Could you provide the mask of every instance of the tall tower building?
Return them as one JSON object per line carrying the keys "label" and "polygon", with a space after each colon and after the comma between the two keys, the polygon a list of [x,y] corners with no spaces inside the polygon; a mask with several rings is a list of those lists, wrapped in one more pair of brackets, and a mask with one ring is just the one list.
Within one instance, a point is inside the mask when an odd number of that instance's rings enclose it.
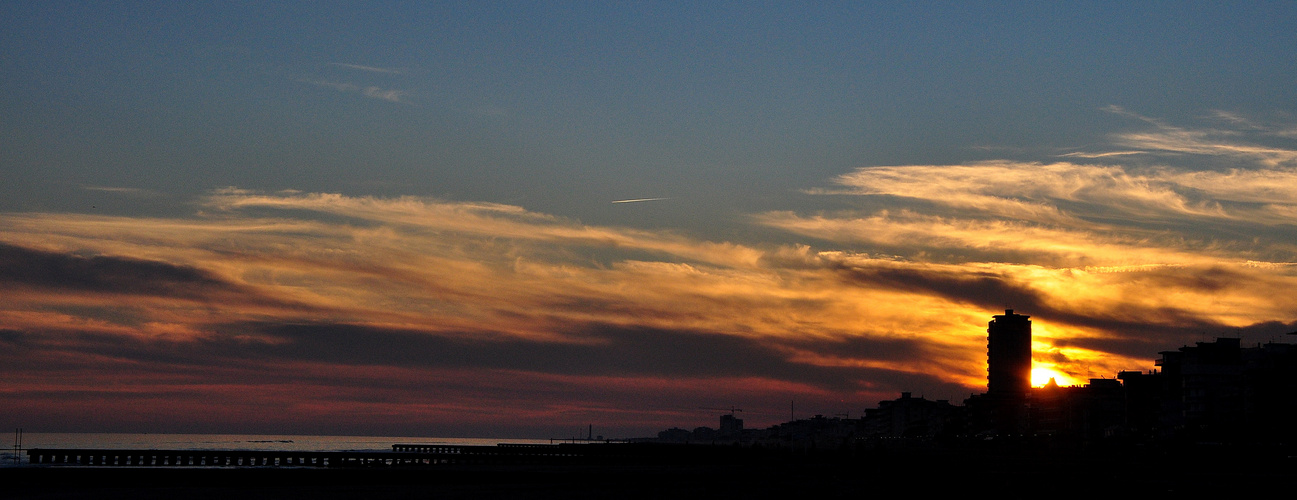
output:
{"label": "tall tower building", "polygon": [[1030,389],[1032,362],[1032,349],[1031,321],[1027,315],[1015,314],[1012,309],[1007,309],[1004,315],[994,315],[988,326],[988,396],[1025,397]]}

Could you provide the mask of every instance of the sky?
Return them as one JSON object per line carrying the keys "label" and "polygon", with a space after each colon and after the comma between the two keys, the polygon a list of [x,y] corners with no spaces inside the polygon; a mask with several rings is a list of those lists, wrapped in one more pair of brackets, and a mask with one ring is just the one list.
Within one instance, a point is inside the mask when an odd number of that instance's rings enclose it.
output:
{"label": "sky", "polygon": [[1297,197],[1297,4],[1290,2],[645,2],[48,2],[0,1],[0,236],[0,422],[32,432],[197,432],[549,438],[582,435],[645,436],[669,427],[712,426],[733,407],[751,428],[817,415],[855,417],[902,392],[956,403],[985,389],[986,323],[1007,308],[1032,316],[1036,373],[1068,386],[1127,370],[1152,370],[1158,352],[1220,337],[1242,337],[1244,344],[1297,341]]}

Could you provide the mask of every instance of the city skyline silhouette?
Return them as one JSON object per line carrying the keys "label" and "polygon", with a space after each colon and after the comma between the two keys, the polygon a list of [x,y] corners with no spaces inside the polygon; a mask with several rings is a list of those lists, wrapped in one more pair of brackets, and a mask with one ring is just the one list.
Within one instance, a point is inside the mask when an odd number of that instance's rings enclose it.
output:
{"label": "city skyline silhouette", "polygon": [[985,323],[1008,308],[1032,316],[1032,386],[1054,381],[1064,388],[1153,366],[1162,350],[1237,337],[1243,347],[1280,341],[1297,327],[1297,99],[1297,6],[1282,3],[1045,5],[628,3],[428,2],[389,4],[72,4],[17,1],[0,3],[0,277],[0,364],[6,367],[0,424],[33,432],[226,433],[544,438],[583,435],[591,424],[607,437],[651,436],[664,428],[720,425],[713,408],[737,407],[747,428],[768,428],[797,418],[861,414],[902,394],[957,404],[987,389]]}

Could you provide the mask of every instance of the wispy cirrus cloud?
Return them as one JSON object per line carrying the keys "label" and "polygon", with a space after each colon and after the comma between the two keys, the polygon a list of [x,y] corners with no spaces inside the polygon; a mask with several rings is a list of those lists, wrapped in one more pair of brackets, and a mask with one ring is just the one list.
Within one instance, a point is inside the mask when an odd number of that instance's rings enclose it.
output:
{"label": "wispy cirrus cloud", "polygon": [[336,82],[324,80],[298,80],[304,83],[332,89],[342,92],[349,93],[357,93],[366,97],[397,103],[402,103],[406,102],[405,97],[409,95],[408,91],[392,89],[386,89],[376,86],[362,86],[345,82]]}
{"label": "wispy cirrus cloud", "polygon": [[151,197],[158,196],[159,193],[148,189],[129,187],[101,186],[89,185],[84,185],[80,188],[89,191],[93,191],[118,194],[141,197]]}
{"label": "wispy cirrus cloud", "polygon": [[1164,167],[1148,168],[1129,168],[1118,165],[1094,165],[1067,163],[1043,164],[999,161],[962,165],[926,165],[864,168],[837,178],[840,188],[810,190],[816,194],[884,195],[912,199],[971,211],[971,215],[1053,224],[1083,226],[1108,218],[1123,218],[1130,221],[1181,220],[1211,220],[1267,224],[1287,224],[1289,208],[1297,204],[1297,170],[1280,169],[1232,170],[1226,172],[1178,170]]}
{"label": "wispy cirrus cloud", "polygon": [[[0,221],[9,254],[63,262],[81,277],[71,282],[108,283],[97,268],[119,266],[174,270],[181,284],[198,279],[215,284],[197,295],[158,293],[124,295],[112,285],[28,287],[35,281],[59,283],[70,279],[7,279],[10,300],[0,319],[29,350],[36,339],[55,339],[68,349],[46,355],[79,358],[104,347],[73,348],[83,339],[130,339],[144,349],[121,352],[128,360],[154,352],[191,352],[168,362],[198,365],[260,363],[366,366],[395,370],[479,370],[485,384],[503,369],[577,381],[585,377],[615,377],[624,382],[739,377],[751,386],[780,386],[779,394],[871,401],[920,384],[931,394],[973,392],[984,381],[982,322],[996,308],[1014,304],[1041,317],[1038,349],[1052,353],[1059,369],[1081,378],[1141,366],[1152,345],[1174,342],[1182,328],[1225,330],[1283,318],[1295,305],[1277,291],[1294,284],[1289,266],[1231,265],[1226,251],[1120,236],[1091,242],[1078,230],[1026,222],[950,219],[914,213],[877,214],[871,220],[772,212],[756,220],[828,243],[828,247],[747,245],[706,241],[668,232],[593,226],[508,205],[415,198],[380,198],[297,192],[263,193],[227,188],[205,197],[195,218],[165,219],[49,214],[6,214]],[[718,355],[734,363],[721,374],[696,369],[716,365]],[[574,355],[593,362],[578,372],[563,362]],[[893,251],[879,256],[847,249],[862,246]],[[21,278],[23,264],[4,271]],[[653,362],[625,364],[636,355]]]}
{"label": "wispy cirrus cloud", "polygon": [[[396,103],[408,103],[409,91],[368,84],[358,84],[347,81],[339,81],[317,78],[306,78],[298,81],[321,87],[328,88],[341,92],[358,94],[368,98],[376,99]],[[395,75],[400,75],[404,73],[404,69],[336,62],[331,62],[327,64],[333,67],[376,74]]]}
{"label": "wispy cirrus cloud", "polygon": [[[737,390],[782,387],[764,397],[841,401],[844,394],[880,398],[915,380],[956,396],[980,377],[978,368],[963,358],[915,353],[962,353],[964,343],[979,343],[977,332],[942,339],[896,335],[897,324],[915,324],[914,318],[861,317],[858,303],[885,300],[897,292],[846,286],[806,248],[766,249],[696,240],[668,232],[589,226],[512,206],[415,198],[388,199],[291,192],[264,194],[231,189],[214,193],[203,201],[203,215],[181,220],[58,214],[8,214],[0,218],[8,255],[61,262],[72,271],[4,281],[9,302],[0,310],[0,321],[26,356],[80,360],[59,365],[92,371],[104,354],[136,363],[160,363],[162,353],[170,366],[242,366],[248,363],[374,366],[403,370],[476,370],[485,385],[502,370],[571,379],[615,377],[628,383],[656,385],[655,380],[724,380]],[[172,278],[135,294],[111,285],[120,267],[166,270]],[[956,319],[936,318],[919,322],[939,331],[964,327]],[[196,280],[213,285],[189,287],[197,296],[165,292]],[[0,271],[22,278],[24,265],[16,262]],[[123,351],[105,347],[115,339],[135,347]],[[14,387],[40,386],[34,379]]]}
{"label": "wispy cirrus cloud", "polygon": [[[1114,107],[1108,110],[1141,120],[1150,128],[1113,135],[1114,150],[1064,155],[1103,161],[1094,163],[993,161],[956,165],[869,166],[835,178],[836,186],[807,190],[814,195],[857,196],[880,208],[813,212],[774,211],[753,216],[753,222],[837,246],[874,252],[875,256],[845,253],[840,267],[847,279],[990,308],[996,302],[1035,312],[1042,325],[1036,350],[1066,364],[1053,367],[1074,375],[1102,375],[1095,367],[1114,368],[1098,354],[1129,356],[1175,342],[1191,331],[1224,333],[1265,323],[1290,325],[1297,313],[1297,302],[1274,295],[1297,279],[1289,263],[1297,261],[1294,226],[1297,216],[1297,171],[1291,167],[1296,150],[1278,145],[1256,146],[1248,140],[1282,136],[1283,127],[1265,127],[1237,116],[1218,117],[1235,129],[1177,127]],[[1190,156],[1231,160],[1234,166],[1223,168],[1175,161]],[[1136,157],[1140,164],[1122,163]]]}
{"label": "wispy cirrus cloud", "polygon": [[406,91],[391,89],[384,89],[374,86],[369,86],[364,88],[361,92],[364,96],[397,103],[404,102],[404,96],[409,95]]}
{"label": "wispy cirrus cloud", "polygon": [[329,421],[348,413],[399,426],[398,414],[450,425],[509,425],[481,415],[484,409],[528,417],[544,427],[600,418],[635,423],[644,432],[679,423],[683,406],[715,406],[715,388],[775,407],[796,398],[799,406],[840,413],[908,390],[955,399],[980,390],[985,380],[985,321],[1001,308],[1013,307],[1035,318],[1037,363],[1077,381],[1148,366],[1157,351],[1213,334],[1273,335],[1297,328],[1295,224],[1297,201],[1291,170],[1259,161],[1228,170],[1120,164],[1129,154],[1090,163],[998,161],[967,164],[866,167],[835,178],[834,185],[808,192],[841,197],[835,210],[754,213],[751,223],[788,234],[793,244],[709,240],[674,231],[597,226],[509,204],[222,188],[193,201],[199,212],[187,217],[157,218],[56,213],[0,213],[0,363],[43,368],[8,381],[0,393],[53,420],[71,407],[152,408],[203,420],[202,401],[219,401],[232,413],[266,404],[290,405],[311,420]]}
{"label": "wispy cirrus cloud", "polygon": [[1145,151],[1107,151],[1094,153],[1084,152],[1071,152],[1058,155],[1060,157],[1069,158],[1073,157],[1078,158],[1104,158],[1139,155],[1146,154],[1148,153]]}
{"label": "wispy cirrus cloud", "polygon": [[834,213],[801,215],[791,212],[772,212],[753,217],[758,223],[806,236],[842,244],[866,243],[879,251],[894,254],[924,255],[928,260],[1024,262],[1061,267],[1082,268],[1137,266],[1153,261],[1161,265],[1191,265],[1215,260],[1217,256],[1204,243],[1196,247],[1179,235],[1142,231],[1129,234],[1116,233],[1099,224],[1078,223],[1079,228],[1064,228],[1027,222],[928,215],[907,210],[894,212],[886,211],[865,215],[850,213]]}
{"label": "wispy cirrus cloud", "polygon": [[1188,128],[1169,125],[1161,120],[1140,115],[1119,106],[1106,106],[1105,111],[1139,120],[1152,125],[1152,129],[1120,133],[1113,136],[1115,144],[1155,153],[1184,154],[1227,158],[1237,161],[1253,162],[1266,168],[1297,167],[1297,149],[1289,147],[1266,146],[1247,140],[1246,136],[1285,136],[1293,127],[1276,127],[1259,125],[1237,114],[1219,111],[1215,112],[1215,116],[1229,122],[1235,128]]}
{"label": "wispy cirrus cloud", "polygon": [[328,65],[349,69],[375,73],[395,74],[397,75],[405,73],[405,69],[372,66],[334,62],[330,62]]}

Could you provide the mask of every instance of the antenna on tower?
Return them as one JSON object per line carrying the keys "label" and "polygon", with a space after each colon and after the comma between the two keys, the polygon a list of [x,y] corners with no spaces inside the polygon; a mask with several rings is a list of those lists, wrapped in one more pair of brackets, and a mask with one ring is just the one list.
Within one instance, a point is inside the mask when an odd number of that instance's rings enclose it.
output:
{"label": "antenna on tower", "polygon": [[22,435],[22,428],[16,428],[15,433],[13,459],[16,465],[21,463]]}

